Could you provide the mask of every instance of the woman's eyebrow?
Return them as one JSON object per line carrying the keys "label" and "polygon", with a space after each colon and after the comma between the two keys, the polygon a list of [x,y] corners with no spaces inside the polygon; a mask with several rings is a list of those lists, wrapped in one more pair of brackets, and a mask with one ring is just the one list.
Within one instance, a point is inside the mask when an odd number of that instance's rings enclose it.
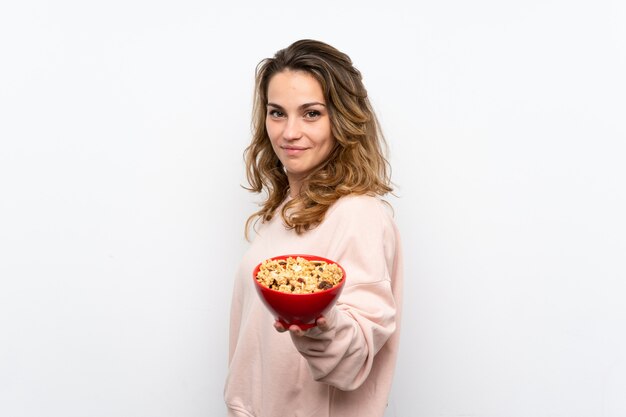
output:
{"label": "woman's eyebrow", "polygon": [[[318,105],[326,107],[327,106],[323,103],[319,102],[308,102],[310,103],[305,103],[299,106],[297,110],[302,110],[310,107]],[[285,109],[281,106],[277,104],[270,102],[268,102],[267,104],[268,108],[270,106],[280,110],[284,110]]]}
{"label": "woman's eyebrow", "polygon": [[327,106],[323,103],[319,102],[309,102],[311,103],[306,103],[300,106],[299,107],[300,110],[305,109],[309,107],[312,107],[317,105],[325,107]]}
{"label": "woman's eyebrow", "polygon": [[283,110],[283,107],[277,104],[270,102],[268,102],[267,105],[269,107],[273,107],[278,109]]}

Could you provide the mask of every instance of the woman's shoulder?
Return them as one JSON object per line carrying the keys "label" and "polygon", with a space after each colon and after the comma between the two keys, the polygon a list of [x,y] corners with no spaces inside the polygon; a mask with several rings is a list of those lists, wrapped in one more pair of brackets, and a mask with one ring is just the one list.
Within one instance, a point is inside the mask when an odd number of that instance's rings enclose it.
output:
{"label": "woman's shoulder", "polygon": [[384,218],[391,218],[393,215],[392,207],[388,202],[377,196],[361,194],[352,194],[340,197],[329,209],[328,215],[352,218],[353,219],[366,218],[370,219],[373,216]]}
{"label": "woman's shoulder", "polygon": [[367,195],[350,195],[339,198],[328,211],[325,219],[321,225],[321,230],[331,236],[333,241],[345,244],[355,245],[355,242],[359,242],[357,246],[374,247],[382,242],[386,247],[395,248],[399,238],[399,234],[392,209],[389,203],[379,197]]}

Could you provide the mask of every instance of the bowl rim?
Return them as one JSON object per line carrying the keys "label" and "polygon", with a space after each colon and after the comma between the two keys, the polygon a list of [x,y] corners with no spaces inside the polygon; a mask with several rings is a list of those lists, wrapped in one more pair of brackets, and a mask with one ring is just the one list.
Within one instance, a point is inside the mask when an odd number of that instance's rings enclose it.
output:
{"label": "bowl rim", "polygon": [[[257,264],[253,270],[252,275],[253,280],[258,287],[264,290],[271,292],[289,296],[313,296],[326,293],[339,288],[345,283],[346,277],[346,272],[342,265],[335,261],[318,255],[304,254],[286,254],[284,255],[279,255],[266,258]],[[285,259],[290,257],[294,257],[292,258],[301,257],[309,260],[316,259],[324,261],[328,263],[336,264],[342,270],[342,279],[335,285],[327,289],[312,293],[290,293],[270,288],[262,284],[257,280],[256,276],[263,262],[270,260]]]}

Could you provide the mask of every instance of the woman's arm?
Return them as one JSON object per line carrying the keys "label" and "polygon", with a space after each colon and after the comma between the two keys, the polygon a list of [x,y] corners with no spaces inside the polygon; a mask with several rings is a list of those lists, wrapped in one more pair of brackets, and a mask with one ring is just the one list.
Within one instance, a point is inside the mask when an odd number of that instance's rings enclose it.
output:
{"label": "woman's arm", "polygon": [[304,332],[297,327],[289,329],[294,345],[307,361],[313,377],[317,380],[347,391],[357,389],[368,377],[376,355],[396,329],[397,303],[400,297],[392,292],[392,281],[396,270],[399,245],[398,233],[390,214],[379,200],[369,197],[352,198],[332,213],[328,220],[338,224],[333,233],[329,257],[340,263],[346,270],[346,285],[337,303],[322,320],[322,325]]}

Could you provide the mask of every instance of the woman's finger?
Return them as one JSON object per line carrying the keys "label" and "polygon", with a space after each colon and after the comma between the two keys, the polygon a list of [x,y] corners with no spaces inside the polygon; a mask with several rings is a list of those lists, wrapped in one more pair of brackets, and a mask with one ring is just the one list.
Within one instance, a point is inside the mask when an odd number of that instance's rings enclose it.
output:
{"label": "woman's finger", "polygon": [[319,317],[316,321],[317,327],[322,331],[327,331],[329,330],[329,326],[327,321],[325,317]]}
{"label": "woman's finger", "polygon": [[289,327],[289,331],[293,334],[297,336],[302,336],[304,335],[304,331],[298,326],[296,325],[292,325]]}
{"label": "woman's finger", "polygon": [[279,322],[281,321],[276,320],[274,323],[274,327],[278,332],[282,333],[288,330],[282,325],[283,324]]}

